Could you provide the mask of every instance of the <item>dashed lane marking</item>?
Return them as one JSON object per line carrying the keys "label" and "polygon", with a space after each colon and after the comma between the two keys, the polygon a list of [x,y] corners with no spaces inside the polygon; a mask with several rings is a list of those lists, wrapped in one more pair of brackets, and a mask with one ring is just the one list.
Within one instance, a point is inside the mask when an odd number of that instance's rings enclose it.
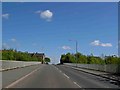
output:
{"label": "dashed lane marking", "polygon": [[[71,78],[64,73],[62,73],[62,71],[57,68],[58,67],[54,67],[58,70],[60,71],[58,72],[60,72],[66,77],[69,79]],[[82,87],[75,82],[74,81],[72,82],[80,88],[82,88]],[[81,89],[83,90],[85,89]]]}
{"label": "dashed lane marking", "polygon": [[68,76],[67,76],[64,72],[63,75],[67,77],[68,78],[70,77]]}
{"label": "dashed lane marking", "polygon": [[83,88],[75,82],[73,82],[74,84],[81,88]]}
{"label": "dashed lane marking", "polygon": [[62,73],[62,71],[56,67],[54,67],[58,70],[60,70],[58,71]]}
{"label": "dashed lane marking", "polygon": [[62,72],[60,69],[59,72]]}

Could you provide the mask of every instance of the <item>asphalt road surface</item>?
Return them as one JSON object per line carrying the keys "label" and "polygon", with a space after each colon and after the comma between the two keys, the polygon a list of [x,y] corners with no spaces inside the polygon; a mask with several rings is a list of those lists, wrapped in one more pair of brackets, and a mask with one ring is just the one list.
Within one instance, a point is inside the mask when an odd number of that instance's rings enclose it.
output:
{"label": "asphalt road surface", "polygon": [[69,66],[70,67],[63,65],[57,65],[57,69],[58,68],[64,73],[68,76],[70,77],[70,79],[76,82],[77,82],[77,84],[81,86],[83,88],[119,88],[120,90],[120,87],[117,85],[116,85],[115,81],[110,80],[105,78],[99,77],[101,76],[96,76],[91,74],[76,70],[75,70]]}
{"label": "asphalt road surface", "polygon": [[[51,65],[42,65],[35,67],[31,67],[34,68],[33,71],[22,77],[20,76],[18,77],[20,78],[15,81],[8,84],[10,85],[7,84],[7,87],[5,84],[9,82],[6,80],[9,80],[10,83],[10,78],[13,78],[19,76],[16,74],[24,73],[30,69],[32,68],[30,67],[26,68],[25,67],[23,72],[22,70],[24,69],[20,70],[16,71],[16,72],[13,70],[12,74],[9,70],[9,73],[5,72],[3,72],[3,79],[4,85],[2,85],[6,88],[79,88],[79,87],[76,83],[72,81],[63,73],[59,72],[59,71],[55,66]],[[7,76],[8,79],[6,79]]]}
{"label": "asphalt road surface", "polygon": [[4,71],[2,75],[3,75],[3,88],[118,88],[118,86],[108,81],[103,78],[86,73],[72,69],[72,68],[64,66],[65,65],[55,65],[57,66],[52,65],[48,65],[42,64],[44,65],[29,66],[31,67],[22,68],[13,70],[5,71]]}

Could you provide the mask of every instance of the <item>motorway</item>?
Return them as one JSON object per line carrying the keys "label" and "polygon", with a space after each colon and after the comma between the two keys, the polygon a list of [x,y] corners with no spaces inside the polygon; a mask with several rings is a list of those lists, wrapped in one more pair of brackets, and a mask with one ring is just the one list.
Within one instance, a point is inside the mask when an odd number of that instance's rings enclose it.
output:
{"label": "motorway", "polygon": [[109,82],[111,81],[104,78],[97,76],[93,75],[83,72],[75,70],[70,67],[69,67],[62,65],[47,65],[43,64],[41,65],[32,66],[28,67],[22,68],[6,71],[5,71],[2,73],[3,77],[2,76],[3,82],[3,88],[120,88],[118,85],[114,85],[116,84]]}

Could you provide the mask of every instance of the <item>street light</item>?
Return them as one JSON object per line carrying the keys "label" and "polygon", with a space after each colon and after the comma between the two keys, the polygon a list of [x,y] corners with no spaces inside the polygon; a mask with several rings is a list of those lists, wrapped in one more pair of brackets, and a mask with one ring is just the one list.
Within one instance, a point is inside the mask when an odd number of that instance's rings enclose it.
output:
{"label": "street light", "polygon": [[76,45],[76,54],[75,58],[76,62],[76,68],[77,66],[77,48],[78,50],[77,46],[78,48],[78,44],[77,40],[68,40],[70,41],[74,41]]}

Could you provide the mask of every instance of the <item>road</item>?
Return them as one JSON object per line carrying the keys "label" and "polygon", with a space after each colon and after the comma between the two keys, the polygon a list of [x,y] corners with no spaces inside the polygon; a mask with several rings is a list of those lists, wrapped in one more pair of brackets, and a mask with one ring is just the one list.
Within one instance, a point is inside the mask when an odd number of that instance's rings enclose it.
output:
{"label": "road", "polygon": [[64,73],[70,77],[70,79],[78,83],[78,85],[79,85],[83,88],[119,88],[119,86],[117,85],[115,85],[114,81],[106,79],[107,78],[103,78],[99,76],[97,76],[87,73],[81,71],[75,70],[73,68],[63,65],[57,65],[57,69],[58,68]]}
{"label": "road", "polygon": [[43,64],[43,65],[32,66],[24,68],[17,69],[3,72],[3,88],[118,88],[118,86],[112,83],[110,83],[107,79],[107,81],[104,79],[100,77],[96,76],[90,74],[75,70],[69,67],[67,67],[63,65],[55,65],[57,66],[51,65],[47,65]]}

